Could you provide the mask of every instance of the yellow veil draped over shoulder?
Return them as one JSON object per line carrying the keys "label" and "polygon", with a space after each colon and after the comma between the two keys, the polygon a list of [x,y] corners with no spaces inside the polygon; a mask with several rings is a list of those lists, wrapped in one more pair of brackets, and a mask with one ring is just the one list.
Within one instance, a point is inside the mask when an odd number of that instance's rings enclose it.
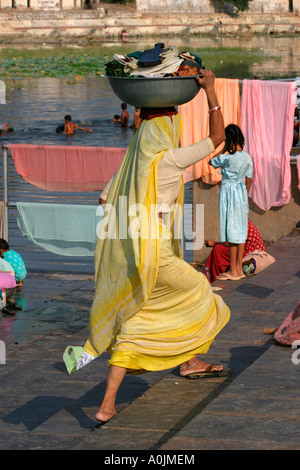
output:
{"label": "yellow veil draped over shoulder", "polygon": [[[93,356],[99,356],[114,340],[123,322],[130,318],[143,307],[150,295],[156,280],[158,267],[159,249],[159,220],[156,211],[152,209],[157,205],[157,173],[158,163],[168,150],[178,147],[182,129],[182,122],[180,116],[178,115],[157,117],[150,120],[144,120],[133,138],[121,164],[113,179],[106,203],[104,216],[99,229],[95,253],[95,295],[90,314],[90,335],[84,346],[84,351]],[[182,193],[180,197],[182,203]]]}

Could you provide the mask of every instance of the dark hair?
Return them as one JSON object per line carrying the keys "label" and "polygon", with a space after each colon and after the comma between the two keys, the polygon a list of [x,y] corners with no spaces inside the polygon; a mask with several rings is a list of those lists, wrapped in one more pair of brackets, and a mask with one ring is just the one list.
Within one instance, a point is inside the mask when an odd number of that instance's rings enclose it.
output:
{"label": "dark hair", "polygon": [[234,154],[238,145],[242,148],[245,146],[244,136],[241,130],[237,125],[233,124],[229,124],[225,129],[225,136],[226,134],[225,142],[225,146],[224,151],[228,151],[230,154]]}
{"label": "dark hair", "polygon": [[10,133],[14,132],[14,129],[11,127],[7,129],[7,133]]}
{"label": "dark hair", "polygon": [[127,104],[126,103],[122,103],[121,106],[122,109],[127,109]]}
{"label": "dark hair", "polygon": [[8,242],[4,239],[0,238],[0,249],[7,250],[9,250],[9,246]]}
{"label": "dark hair", "polygon": [[114,115],[114,119],[120,119],[120,115],[116,115],[118,114]]}
{"label": "dark hair", "polygon": [[70,115],[67,115],[63,118],[66,120],[67,120],[71,121],[72,119]]}

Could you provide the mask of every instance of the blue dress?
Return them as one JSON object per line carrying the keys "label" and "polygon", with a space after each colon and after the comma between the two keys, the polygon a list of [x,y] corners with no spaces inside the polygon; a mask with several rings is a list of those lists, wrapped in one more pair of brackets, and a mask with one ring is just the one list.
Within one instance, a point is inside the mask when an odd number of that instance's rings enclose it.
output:
{"label": "blue dress", "polygon": [[222,172],[222,180],[219,197],[220,236],[220,241],[225,243],[225,241],[237,244],[245,243],[247,237],[248,225],[248,214],[249,210],[247,190],[244,181],[244,177],[252,178],[253,162],[249,154],[245,151],[239,151],[233,154],[222,154],[210,160],[210,164],[215,168],[221,168]]}

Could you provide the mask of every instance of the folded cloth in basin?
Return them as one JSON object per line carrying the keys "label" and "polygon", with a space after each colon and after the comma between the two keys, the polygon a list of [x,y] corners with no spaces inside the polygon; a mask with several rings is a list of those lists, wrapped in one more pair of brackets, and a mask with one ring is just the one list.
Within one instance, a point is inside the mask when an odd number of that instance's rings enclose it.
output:
{"label": "folded cloth in basin", "polygon": [[162,77],[167,74],[171,74],[177,71],[184,59],[177,57],[173,57],[167,60],[160,64],[155,66],[146,68],[140,67],[133,69],[130,73],[130,75],[134,75],[146,77],[150,78],[153,77]]}
{"label": "folded cloth in basin", "polygon": [[94,256],[94,252],[97,239],[97,224],[101,221],[102,215],[102,207],[94,205],[78,205],[56,204],[34,203],[17,202],[17,208],[18,212],[17,221],[22,234],[39,247],[59,255],[70,256]]}

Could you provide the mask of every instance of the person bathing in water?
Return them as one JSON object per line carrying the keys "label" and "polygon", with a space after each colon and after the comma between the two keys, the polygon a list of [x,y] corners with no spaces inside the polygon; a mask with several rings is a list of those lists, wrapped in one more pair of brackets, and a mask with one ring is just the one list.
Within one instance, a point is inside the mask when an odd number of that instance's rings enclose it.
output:
{"label": "person bathing in water", "polygon": [[9,133],[14,132],[14,129],[7,123],[3,124],[1,124],[0,127],[0,134],[5,134]]}
{"label": "person bathing in water", "polygon": [[65,119],[64,129],[63,133],[68,135],[73,134],[75,133],[75,129],[77,129],[88,132],[93,132],[93,129],[90,129],[78,126],[78,125],[73,122],[72,123],[72,119],[70,115],[66,115],[64,119]]}
{"label": "person bathing in water", "polygon": [[121,126],[127,128],[128,126],[129,118],[129,114],[127,110],[127,105],[126,103],[122,103],[121,106],[122,111],[121,116]]}

